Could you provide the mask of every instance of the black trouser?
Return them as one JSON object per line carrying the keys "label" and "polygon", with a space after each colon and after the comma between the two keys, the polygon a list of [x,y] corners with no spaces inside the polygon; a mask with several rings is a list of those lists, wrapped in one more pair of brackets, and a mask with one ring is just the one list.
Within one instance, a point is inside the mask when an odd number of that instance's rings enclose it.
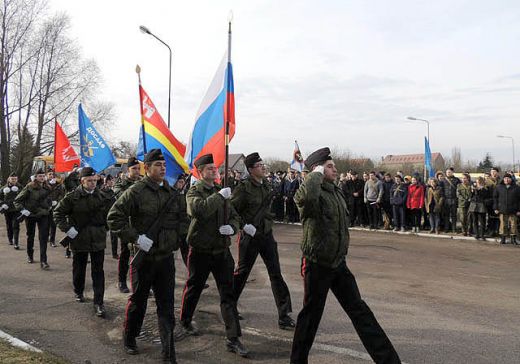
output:
{"label": "black trouser", "polygon": [[288,222],[298,222],[299,220],[299,214],[295,203],[293,199],[293,195],[289,195],[291,196],[287,198],[286,203],[286,209],[288,220]]}
{"label": "black trouser", "polygon": [[225,324],[226,334],[227,338],[231,339],[241,336],[241,332],[236,305],[233,293],[233,275],[234,261],[229,249],[222,253],[216,255],[197,252],[190,247],[188,258],[188,279],[185,286],[182,297],[180,320],[184,323],[190,323],[202,291],[210,272],[211,272],[216,282],[220,297],[220,302],[221,314]]}
{"label": "black trouser", "polygon": [[19,241],[19,223],[17,219],[18,215],[19,217],[19,212],[15,211],[11,211],[11,212],[6,211],[4,214],[5,218],[8,238],[8,240],[10,244],[14,243],[14,245],[18,245]]}
{"label": "black trouser", "polygon": [[292,310],[291,300],[288,287],[282,276],[280,266],[277,244],[273,236],[272,231],[265,235],[260,235],[258,232],[253,239],[249,236],[242,235],[239,241],[239,260],[233,276],[233,287],[235,300],[237,302],[245,286],[248,277],[256,261],[258,254],[261,256],[267,269],[271,284],[273,294],[278,311],[279,319],[287,316]]}
{"label": "black trouser", "polygon": [[130,268],[130,275],[132,294],[128,300],[125,317],[124,332],[125,337],[131,339],[135,339],[140,333],[146,312],[149,293],[152,287],[157,308],[158,324],[163,352],[169,353],[168,349],[171,335],[175,324],[174,313],[174,297],[175,275],[174,256],[172,254],[158,261],[145,260],[141,267],[137,270],[132,266]]}
{"label": "black trouser", "polygon": [[127,284],[126,283],[127,278],[127,274],[129,269],[130,253],[127,242],[121,240],[121,246],[118,263],[118,282]]}
{"label": "black trouser", "polygon": [[374,201],[368,201],[366,204],[366,208],[368,212],[368,216],[370,228],[378,228],[379,226],[380,216],[381,212],[380,211],[379,204]]}
{"label": "black trouser", "polygon": [[304,281],[304,298],[303,307],[298,316],[292,347],[291,363],[308,364],[308,355],[313,343],[324,309],[329,288],[333,292],[340,304],[351,320],[358,335],[367,351],[376,363],[400,363],[399,356],[384,331],[378,323],[374,315],[366,303],[362,299],[355,278],[346,265],[345,260],[336,268],[324,267],[303,259],[302,264],[302,273]]}
{"label": "black trouser", "polygon": [[493,236],[497,235],[499,228],[500,223],[498,215],[494,212],[493,208],[488,208],[488,216],[487,227],[487,231],[490,236]]}
{"label": "black trouser", "polygon": [[367,212],[362,198],[353,198],[352,201],[352,211],[353,215],[351,220],[353,224],[362,225],[366,225],[367,223]]}
{"label": "black trouser", "polygon": [[182,259],[185,265],[186,266],[187,266],[187,262],[189,251],[189,246],[187,242],[187,238],[186,235],[182,235],[184,236],[179,237],[179,251],[180,249]]}
{"label": "black trouser", "polygon": [[405,219],[405,207],[402,205],[392,205],[393,215],[393,223],[395,228],[404,228],[406,224]]}
{"label": "black trouser", "polygon": [[473,232],[477,238],[481,238],[484,237],[485,224],[486,218],[486,213],[483,213],[473,212],[471,221],[473,225]]}
{"label": "black trouser", "polygon": [[450,228],[452,232],[456,230],[457,220],[457,201],[450,200],[446,200],[444,206],[443,204],[444,220],[444,230],[449,232]]}
{"label": "black trouser", "polygon": [[[112,256],[117,256],[118,252],[118,239],[117,234],[111,231],[109,233],[111,242],[111,246]],[[121,245],[123,245],[122,243]]]}
{"label": "black trouser", "polygon": [[411,222],[412,226],[412,227],[419,228],[420,228],[421,222],[422,211],[419,207],[418,209],[410,209]]}
{"label": "black trouser", "polygon": [[34,239],[35,235],[36,225],[38,225],[38,233],[40,253],[40,262],[42,263],[47,262],[47,249],[48,229],[48,225],[49,221],[48,216],[37,217],[39,218],[29,217],[26,218],[27,242],[27,253],[29,258],[33,259],[34,251]]}
{"label": "black trouser", "polygon": [[48,217],[49,219],[49,232],[48,241],[51,243],[55,243],[56,231],[56,225],[54,221],[52,212],[51,212]]}
{"label": "black trouser", "polygon": [[284,219],[284,200],[282,195],[275,197],[272,204],[272,208],[273,212],[275,215],[275,220],[278,221],[283,221]]}
{"label": "black trouser", "polygon": [[73,269],[73,285],[75,294],[82,295],[84,291],[85,286],[86,270],[89,253],[91,260],[91,276],[94,295],[93,303],[99,305],[103,304],[105,285],[104,268],[103,270],[104,258],[104,250],[100,250],[93,252],[73,252],[73,259],[72,263]]}

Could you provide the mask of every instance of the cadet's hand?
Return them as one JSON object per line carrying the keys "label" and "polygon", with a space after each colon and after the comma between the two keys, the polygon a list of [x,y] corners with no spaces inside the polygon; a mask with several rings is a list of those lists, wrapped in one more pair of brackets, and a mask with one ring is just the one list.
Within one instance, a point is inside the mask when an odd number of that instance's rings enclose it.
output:
{"label": "cadet's hand", "polygon": [[139,235],[137,243],[138,247],[142,250],[146,252],[148,252],[151,248],[154,242],[145,235],[143,234],[144,235]]}
{"label": "cadet's hand", "polygon": [[3,190],[4,195],[5,194],[9,194],[7,193],[11,192],[11,188],[7,187],[6,186]]}
{"label": "cadet's hand", "polygon": [[12,186],[14,187],[11,187],[11,191],[16,192],[20,189],[16,186]]}
{"label": "cadet's hand", "polygon": [[25,209],[22,209],[20,213],[25,216],[27,217],[28,216],[32,213],[31,212]]}
{"label": "cadet's hand", "polygon": [[224,235],[229,236],[234,234],[234,230],[233,230],[232,226],[228,225],[221,225],[219,229],[220,234]]}
{"label": "cadet's hand", "polygon": [[256,234],[256,229],[254,225],[250,224],[246,224],[245,226],[244,224],[243,230],[244,232],[252,237]]}
{"label": "cadet's hand", "polygon": [[0,208],[0,212],[2,210],[7,210],[8,209],[8,205],[6,204],[2,204]]}
{"label": "cadet's hand", "polygon": [[313,172],[318,172],[322,174],[324,174],[324,166],[320,165],[319,165],[315,167],[314,166]]}
{"label": "cadet's hand", "polygon": [[499,214],[499,210],[496,210],[494,211],[497,216]]}
{"label": "cadet's hand", "polygon": [[231,191],[230,187],[227,187],[222,189],[218,192],[224,199],[229,199],[231,196]]}
{"label": "cadet's hand", "polygon": [[66,233],[66,234],[69,238],[73,239],[78,235],[78,231],[73,227],[71,227]]}
{"label": "cadet's hand", "polygon": [[52,201],[52,206],[54,207],[59,203],[57,201]]}

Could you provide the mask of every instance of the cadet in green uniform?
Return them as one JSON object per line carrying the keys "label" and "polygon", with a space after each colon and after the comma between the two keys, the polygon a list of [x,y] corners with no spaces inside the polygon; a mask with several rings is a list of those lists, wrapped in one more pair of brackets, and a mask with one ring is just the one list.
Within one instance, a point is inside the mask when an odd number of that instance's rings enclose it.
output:
{"label": "cadet in green uniform", "polygon": [[249,174],[248,178],[240,182],[233,192],[232,203],[240,218],[242,231],[239,242],[239,257],[238,264],[234,272],[233,283],[235,298],[237,302],[243,290],[249,275],[259,254],[262,258],[269,274],[272,289],[278,311],[278,323],[280,328],[288,330],[295,328],[294,320],[289,315],[292,310],[290,294],[288,287],[281,274],[277,244],[272,234],[273,217],[271,213],[271,202],[273,198],[273,193],[265,177],[266,169],[259,154],[255,152],[245,157],[245,164]]}
{"label": "cadet in green uniform", "polygon": [[322,148],[309,155],[305,163],[312,171],[294,197],[303,221],[303,239],[301,247],[303,253],[302,266],[302,273],[304,280],[304,298],[303,307],[298,316],[294,337],[290,362],[301,364],[308,362],[308,355],[314,340],[324,309],[329,288],[332,291],[351,320],[363,344],[372,358],[377,363],[400,363],[399,357],[388,338],[367,305],[361,298],[354,276],[347,267],[345,259],[349,245],[348,214],[344,197],[340,188],[334,184],[337,177],[337,170],[331,157],[329,148]]}
{"label": "cadet in green uniform", "polygon": [[210,154],[199,157],[194,163],[202,179],[189,189],[187,196],[187,210],[191,220],[187,237],[190,248],[188,256],[188,279],[184,289],[180,315],[181,327],[179,338],[189,335],[198,335],[198,330],[192,326],[192,318],[205,283],[211,271],[216,282],[220,296],[220,307],[226,330],[226,342],[227,350],[246,357],[249,353],[239,340],[241,332],[233,291],[233,273],[234,261],[229,249],[231,236],[239,230],[238,217],[230,202],[225,210],[225,200],[230,200],[232,190],[228,187],[222,189],[214,183],[218,173],[218,169],[213,162],[213,156]]}
{"label": "cadet in green uniform", "polygon": [[20,194],[18,194],[14,201],[14,205],[19,212],[25,217],[27,234],[27,247],[28,263],[33,263],[34,245],[34,241],[36,225],[38,226],[38,231],[40,254],[40,265],[42,269],[48,269],[49,265],[47,262],[47,245],[49,222],[48,217],[51,206],[51,202],[49,198],[50,191],[45,182],[45,172],[42,170],[38,170],[35,176],[35,180],[26,185]]}
{"label": "cadet in green uniform", "polygon": [[64,232],[70,240],[69,247],[73,254],[72,266],[73,270],[73,284],[76,301],[85,302],[84,294],[86,270],[89,255],[90,253],[92,283],[94,294],[93,300],[96,316],[101,317],[105,316],[104,300],[105,281],[103,265],[104,265],[104,250],[106,246],[106,216],[111,203],[111,197],[99,190],[96,185],[99,177],[91,167],[84,167],[80,173],[80,185],[73,191],[68,193],[58,204],[54,211],[54,220],[59,229]]}
{"label": "cadet in green uniform", "polygon": [[[125,191],[130,188],[133,184],[141,179],[140,172],[140,165],[138,160],[134,157],[130,157],[127,162],[127,172],[121,179],[116,182],[113,189],[116,199],[122,196]],[[121,293],[130,293],[127,284],[127,275],[129,267],[130,251],[128,247],[129,241],[121,239],[121,245],[118,263],[118,287]],[[117,245],[116,247],[116,255],[117,253]]]}
{"label": "cadet in green uniform", "polygon": [[18,194],[22,191],[22,186],[18,182],[18,178],[15,173],[11,173],[7,180],[7,184],[1,187],[0,192],[0,212],[4,214],[6,223],[8,239],[10,245],[14,245],[14,249],[19,250],[19,223],[17,219],[19,214],[14,205],[14,200]]}
{"label": "cadet in green uniform", "polygon": [[127,353],[133,355],[138,353],[136,338],[140,333],[147,306],[148,296],[152,287],[156,303],[163,359],[176,362],[173,344],[174,311],[174,292],[175,278],[174,251],[178,249],[179,209],[179,194],[168,183],[165,179],[166,169],[166,162],[160,149],[151,149],[144,158],[146,177],[136,182],[122,194],[112,207],[108,215],[108,224],[110,229],[118,234],[122,241],[132,243],[138,250],[137,255],[144,255],[140,264],[136,264],[137,254],[131,266],[131,284],[132,292],[127,303],[124,327],[124,346]]}
{"label": "cadet in green uniform", "polygon": [[57,205],[60,200],[64,197],[65,193],[65,189],[62,183],[61,183],[56,179],[56,175],[52,169],[47,172],[47,185],[50,191],[49,198],[51,201],[51,210],[49,214],[49,236],[48,240],[51,247],[56,247],[55,241],[56,231],[56,225],[53,219],[53,211]]}

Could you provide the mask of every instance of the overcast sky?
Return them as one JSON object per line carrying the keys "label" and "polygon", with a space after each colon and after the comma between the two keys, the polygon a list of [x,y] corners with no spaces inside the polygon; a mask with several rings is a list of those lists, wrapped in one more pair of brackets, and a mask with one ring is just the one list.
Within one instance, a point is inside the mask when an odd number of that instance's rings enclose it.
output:
{"label": "overcast sky", "polygon": [[166,121],[168,90],[168,50],[156,40],[139,32],[138,26],[144,24],[173,48],[172,132],[186,143],[193,125],[195,115],[227,45],[227,17],[231,8],[234,14],[232,59],[234,70],[237,131],[231,145],[231,152],[259,152],[264,156],[290,160],[295,139],[299,141],[304,157],[315,149],[327,145],[344,149],[376,159],[387,154],[422,153],[426,123],[405,121],[408,115],[430,120],[431,149],[449,157],[452,147],[460,147],[464,159],[481,160],[487,151],[497,160],[511,162],[511,141],[497,138],[497,134],[514,136],[520,145],[520,0],[426,1],[369,1],[365,0],[311,1],[150,1],[91,1],[50,0],[52,11],[65,11],[72,19],[71,33],[83,49],[84,55],[97,60],[104,78],[101,97],[115,104],[117,116],[110,138],[136,141],[139,125],[139,104],[135,64],[141,65],[143,85]]}

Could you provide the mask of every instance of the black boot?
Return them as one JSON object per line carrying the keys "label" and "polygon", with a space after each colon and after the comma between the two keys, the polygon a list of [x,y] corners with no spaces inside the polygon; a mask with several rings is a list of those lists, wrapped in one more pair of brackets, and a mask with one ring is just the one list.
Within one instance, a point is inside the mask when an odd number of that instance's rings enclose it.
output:
{"label": "black boot", "polygon": [[506,240],[506,236],[501,236],[500,244],[505,244],[503,245],[507,244]]}
{"label": "black boot", "polygon": [[123,337],[124,345],[124,349],[127,354],[131,355],[135,355],[139,353],[136,342],[135,338],[131,338],[124,334],[124,339]]}
{"label": "black boot", "polygon": [[118,285],[119,291],[122,293],[128,293],[130,292],[128,287],[127,286],[126,282],[119,282]]}
{"label": "black boot", "polygon": [[249,351],[243,345],[238,338],[233,338],[231,339],[226,339],[226,345],[227,349],[229,352],[233,352],[241,356],[242,357],[246,357],[249,355]]}
{"label": "black boot", "polygon": [[511,235],[511,244],[515,245],[519,245],[519,244],[516,239],[516,235]]}

